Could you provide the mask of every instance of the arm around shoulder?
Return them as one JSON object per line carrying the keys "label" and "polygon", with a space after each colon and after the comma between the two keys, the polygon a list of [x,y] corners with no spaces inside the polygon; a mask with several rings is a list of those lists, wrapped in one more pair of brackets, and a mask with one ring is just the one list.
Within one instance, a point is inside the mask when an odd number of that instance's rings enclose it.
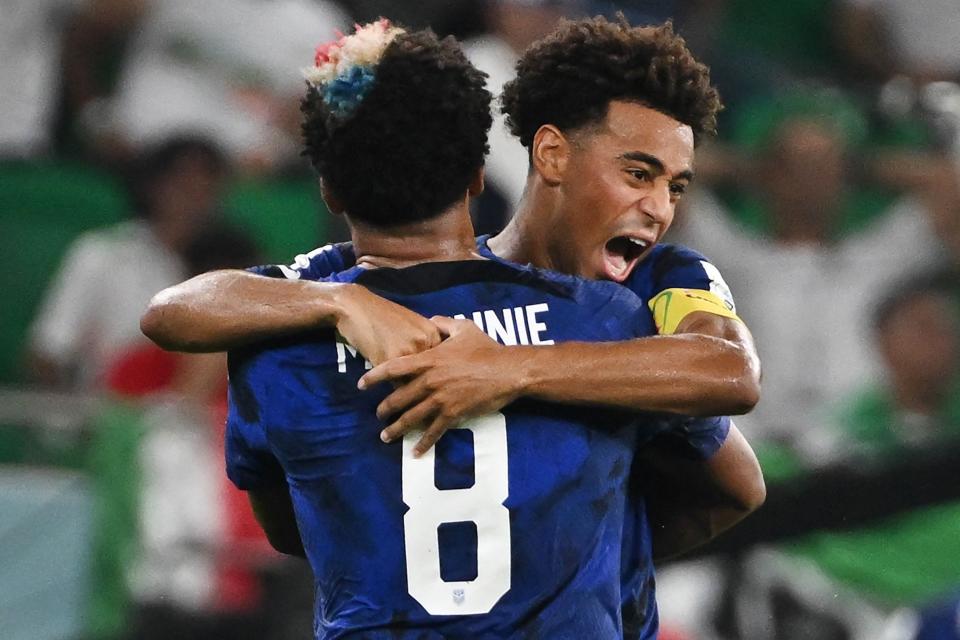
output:
{"label": "arm around shoulder", "polygon": [[173,351],[200,352],[223,351],[266,338],[324,326],[334,327],[343,310],[342,295],[345,289],[354,285],[268,278],[240,270],[221,270],[205,273],[163,290],[153,297],[141,319],[141,331],[162,348]]}
{"label": "arm around shoulder", "polygon": [[164,290],[154,296],[141,319],[141,331],[158,345],[167,350],[193,352],[209,352],[229,350],[263,339],[323,328],[336,329],[344,339],[374,364],[427,349],[439,343],[440,333],[429,320],[356,284],[347,283],[269,278],[239,270],[223,270],[206,273]]}

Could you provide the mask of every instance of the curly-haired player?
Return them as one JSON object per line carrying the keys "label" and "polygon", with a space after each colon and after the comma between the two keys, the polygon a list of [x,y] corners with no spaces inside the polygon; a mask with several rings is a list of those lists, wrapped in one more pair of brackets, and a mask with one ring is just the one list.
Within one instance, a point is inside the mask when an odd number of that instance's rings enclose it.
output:
{"label": "curly-haired player", "polygon": [[[399,388],[380,405],[379,414],[388,419],[384,439],[396,438],[415,425],[430,425],[419,447],[424,451],[445,429],[463,419],[498,409],[521,395],[565,403],[704,415],[747,412],[758,399],[759,365],[748,330],[734,314],[733,303],[718,270],[697,252],[659,242],[671,223],[676,204],[692,176],[694,143],[712,132],[719,101],[705,71],[669,26],[634,28],[622,21],[596,19],[566,23],[522,56],[516,80],[505,89],[504,108],[531,155],[525,198],[507,229],[492,239],[481,238],[479,249],[487,255],[622,283],[650,306],[641,313],[656,320],[661,335],[612,344],[567,343],[549,346],[500,348],[468,323],[455,325],[452,336],[435,348],[409,355],[439,342],[435,328],[368,298],[368,291],[325,288],[310,280],[352,264],[354,252],[346,245],[331,246],[300,257],[290,266],[276,268],[290,279],[279,283],[235,271],[210,274],[164,292],[154,300],[143,324],[149,335],[170,348],[213,350],[312,327],[334,325],[375,364],[387,360],[364,377],[365,384],[393,379]],[[650,464],[678,472],[645,496],[653,504],[666,506],[654,520],[653,547],[657,555],[670,555],[700,543],[741,519],[764,500],[764,485],[754,455],[738,431],[725,420],[690,421],[672,435],[700,461],[691,463],[648,446]],[[630,637],[654,638],[656,625],[651,573],[635,574],[643,562],[641,539],[624,558],[624,602]],[[676,487],[706,480],[713,488],[692,507],[672,493]]]}
{"label": "curly-haired player", "polygon": [[537,132],[543,124],[552,124],[562,131],[573,131],[589,125],[600,125],[606,118],[611,101],[618,100],[637,103],[666,115],[691,128],[695,140],[716,134],[716,118],[721,106],[719,94],[710,81],[709,69],[695,58],[669,24],[652,27],[632,27],[621,18],[615,22],[596,17],[592,20],[564,21],[553,33],[532,45],[517,64],[517,77],[505,86],[501,100],[511,131],[525,147],[530,148]]}
{"label": "curly-haired player", "polygon": [[[306,555],[316,578],[316,638],[527,637],[621,639],[621,548],[628,535],[645,577],[653,573],[642,503],[626,510],[628,479],[638,440],[667,428],[673,421],[593,408],[561,408],[538,402],[516,403],[465,422],[425,456],[417,455],[415,433],[394,444],[383,444],[376,408],[390,387],[358,390],[365,362],[352,345],[329,330],[234,350],[229,355],[231,400],[226,442],[228,475],[239,487],[248,491],[271,541],[280,549]],[[472,317],[471,327],[507,345],[549,345],[555,342],[622,340],[653,333],[655,325],[637,297],[616,284],[584,280],[482,257],[473,238],[467,203],[479,187],[490,116],[482,75],[468,64],[456,44],[424,32],[407,33],[379,21],[319,51],[315,65],[304,72],[310,84],[304,106],[306,148],[319,173],[327,205],[348,217],[357,265],[326,277],[328,284],[362,285],[425,316],[438,315],[437,325],[453,333],[459,325],[449,317]],[[632,541],[634,526],[644,542]]]}
{"label": "curly-haired player", "polygon": [[[485,88],[485,75],[467,63],[457,43],[450,38],[435,42],[435,37],[423,31],[395,36],[376,68],[376,78],[355,70],[349,80],[339,80],[340,86],[323,89],[311,83],[302,105],[305,152],[334,199],[344,204],[351,217],[373,225],[388,226],[419,221],[431,217],[463,195],[463,186],[476,179],[487,151],[487,133],[491,125],[490,94]],[[353,84],[371,85],[356,105],[351,104]],[[346,101],[337,91],[350,96]]]}

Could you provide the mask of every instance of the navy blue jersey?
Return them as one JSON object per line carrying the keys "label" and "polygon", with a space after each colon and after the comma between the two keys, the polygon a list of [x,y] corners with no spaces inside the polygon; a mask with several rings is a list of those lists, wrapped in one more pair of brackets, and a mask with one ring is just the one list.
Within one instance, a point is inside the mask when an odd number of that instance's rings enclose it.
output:
{"label": "navy blue jersey", "polygon": [[[734,311],[733,300],[718,269],[699,253],[678,245],[662,244],[654,247],[622,285],[638,296],[644,304],[637,310],[639,321],[657,329],[650,332],[668,333],[677,322],[664,313],[655,318],[654,310],[658,302],[673,294],[679,297],[683,291],[691,290],[712,294],[710,311],[722,314]],[[626,637],[644,640],[656,637],[657,621],[654,576],[644,563],[651,553],[649,533],[646,529],[646,514],[643,508],[643,488],[639,476],[631,481],[628,520],[634,524],[626,531],[623,558],[623,619]],[[645,443],[656,432],[671,439],[677,446],[673,448],[678,454],[697,459],[709,459],[721,446],[729,433],[730,421],[728,417],[673,419],[668,432],[647,427],[639,434]],[[353,265],[356,259],[351,243],[338,243],[325,246],[300,256],[289,266],[270,265],[252,268],[252,272],[274,277],[316,280]],[[488,235],[477,238],[479,252],[486,257],[507,264],[511,264],[492,253],[487,244]],[[684,310],[682,305],[673,305],[674,309]]]}
{"label": "navy blue jersey", "polygon": [[[416,433],[393,445],[381,444],[375,409],[389,389],[358,392],[355,384],[367,366],[361,356],[329,332],[230,353],[230,409],[226,444],[228,476],[243,490],[288,484],[304,545],[316,579],[315,637],[320,638],[621,638],[621,552],[625,528],[641,532],[649,551],[649,526],[635,511],[625,512],[626,494],[638,429],[624,413],[523,401],[450,431],[421,459],[411,457]],[[466,316],[503,343],[546,344],[568,340],[593,341],[624,340],[654,332],[638,298],[620,285],[584,281],[494,261],[423,264],[405,269],[348,270],[331,279],[357,283],[424,315]],[[653,580],[650,555],[637,562],[643,583]]]}

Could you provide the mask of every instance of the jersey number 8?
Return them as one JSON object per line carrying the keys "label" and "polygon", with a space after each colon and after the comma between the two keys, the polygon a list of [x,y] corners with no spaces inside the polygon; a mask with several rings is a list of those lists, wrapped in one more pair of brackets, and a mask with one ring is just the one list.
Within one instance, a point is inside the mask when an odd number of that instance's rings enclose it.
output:
{"label": "jersey number 8", "polygon": [[[471,615],[488,613],[510,587],[511,561],[511,541],[509,511],[502,503],[508,498],[508,475],[506,421],[503,414],[496,413],[463,422],[459,427],[473,431],[475,484],[469,488],[440,490],[436,487],[434,447],[419,459],[413,458],[413,448],[421,434],[408,432],[404,437],[402,460],[402,500],[410,508],[404,516],[404,534],[408,588],[410,595],[432,615]],[[471,581],[445,581],[441,578],[438,529],[442,523],[473,522],[477,529],[477,577]]]}

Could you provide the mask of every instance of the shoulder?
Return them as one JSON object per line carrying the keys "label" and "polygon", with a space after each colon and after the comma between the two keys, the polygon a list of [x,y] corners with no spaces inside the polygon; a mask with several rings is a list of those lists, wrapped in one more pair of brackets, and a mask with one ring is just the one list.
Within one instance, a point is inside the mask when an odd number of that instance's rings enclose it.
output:
{"label": "shoulder", "polygon": [[736,310],[732,294],[719,269],[705,256],[696,250],[678,244],[660,244],[655,247],[650,254],[635,270],[625,284],[643,299],[648,300],[667,290],[674,289],[697,289],[709,292],[718,297],[731,310]]}
{"label": "shoulder", "polygon": [[666,282],[674,286],[681,286],[674,283],[687,283],[688,286],[708,283],[712,278],[716,277],[722,280],[719,270],[705,255],[691,248],[682,245],[669,243],[656,246],[646,262],[649,262],[649,276],[654,283]]}
{"label": "shoulder", "polygon": [[325,279],[336,273],[346,271],[353,267],[356,260],[351,242],[328,244],[304,254],[297,255],[289,265],[264,265],[251,268],[251,272],[270,277],[291,279],[318,280]]}

